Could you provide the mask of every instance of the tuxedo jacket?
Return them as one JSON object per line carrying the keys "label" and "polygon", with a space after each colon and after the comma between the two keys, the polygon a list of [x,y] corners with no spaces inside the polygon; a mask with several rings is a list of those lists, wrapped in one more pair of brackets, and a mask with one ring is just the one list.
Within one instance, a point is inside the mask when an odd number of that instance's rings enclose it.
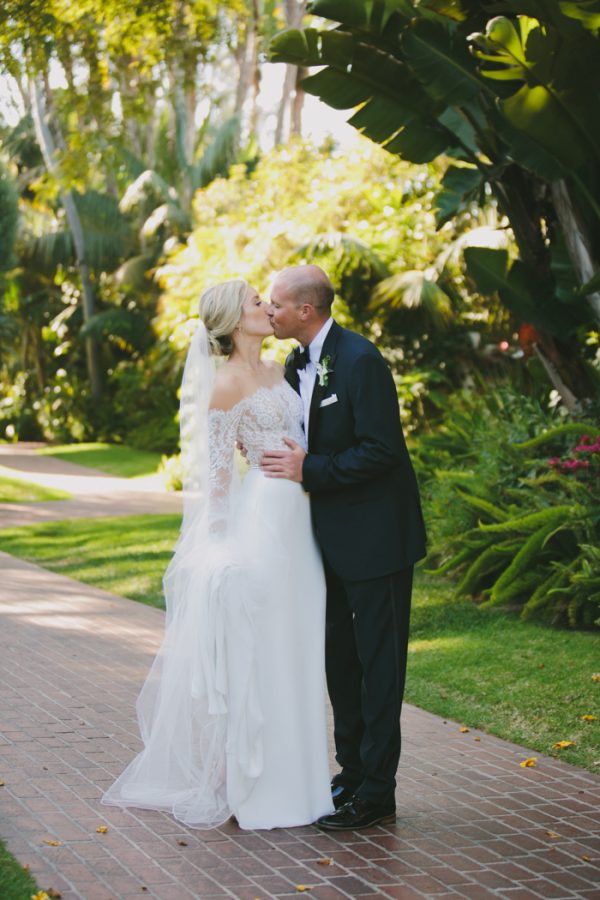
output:
{"label": "tuxedo jacket", "polygon": [[[376,347],[364,337],[333,322],[324,342],[320,360],[327,360],[330,373],[322,385],[317,375],[312,396],[309,419],[308,452],[303,465],[303,487],[310,495],[313,526],[325,559],[341,578],[351,581],[372,579],[406,568],[425,555],[425,532],[416,479],[402,432],[396,389],[390,370]],[[299,391],[299,380],[290,355],[286,361],[286,378],[295,390]]]}

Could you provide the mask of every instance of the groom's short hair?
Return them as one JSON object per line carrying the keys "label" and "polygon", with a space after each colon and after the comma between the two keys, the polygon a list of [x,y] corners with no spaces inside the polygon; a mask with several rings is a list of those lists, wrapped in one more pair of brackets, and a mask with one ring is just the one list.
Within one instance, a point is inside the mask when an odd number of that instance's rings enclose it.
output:
{"label": "groom's short hair", "polygon": [[286,271],[291,274],[295,302],[298,307],[306,303],[312,305],[319,314],[329,314],[334,298],[334,290],[327,275],[320,267],[313,265],[292,267]]}
{"label": "groom's short hair", "polygon": [[298,293],[300,303],[310,303],[318,312],[323,313],[330,311],[334,298],[334,292],[331,285],[323,281],[315,281],[314,283],[301,288]]}

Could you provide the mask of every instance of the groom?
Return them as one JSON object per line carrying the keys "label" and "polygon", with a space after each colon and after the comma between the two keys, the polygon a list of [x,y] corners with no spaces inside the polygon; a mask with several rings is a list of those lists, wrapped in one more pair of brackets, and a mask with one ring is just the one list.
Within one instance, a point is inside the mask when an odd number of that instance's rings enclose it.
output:
{"label": "groom", "polygon": [[268,313],[276,338],[295,338],[302,344],[287,358],[285,377],[303,400],[308,453],[290,439],[288,451],[270,451],[264,454],[261,467],[266,474],[299,482],[310,495],[314,528],[323,554],[327,587],[326,665],[328,688],[333,708],[336,758],[342,770],[331,781],[335,812],[318,820],[317,826],[329,830],[359,829],[395,820],[395,779],[400,753],[400,716],[405,677],[413,564],[425,554],[425,536],[417,484],[402,433],[394,378],[376,347],[365,338],[338,325],[330,316],[334,292],[326,273],[314,264],[287,268],[274,280]]}

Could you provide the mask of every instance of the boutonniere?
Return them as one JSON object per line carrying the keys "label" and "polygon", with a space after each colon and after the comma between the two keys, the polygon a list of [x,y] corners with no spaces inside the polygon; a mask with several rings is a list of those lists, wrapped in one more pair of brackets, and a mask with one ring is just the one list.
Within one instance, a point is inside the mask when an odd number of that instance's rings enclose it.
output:
{"label": "boutonniere", "polygon": [[319,385],[325,388],[328,384],[329,375],[333,374],[333,368],[331,368],[332,361],[330,356],[326,356],[320,361],[315,364],[319,380]]}

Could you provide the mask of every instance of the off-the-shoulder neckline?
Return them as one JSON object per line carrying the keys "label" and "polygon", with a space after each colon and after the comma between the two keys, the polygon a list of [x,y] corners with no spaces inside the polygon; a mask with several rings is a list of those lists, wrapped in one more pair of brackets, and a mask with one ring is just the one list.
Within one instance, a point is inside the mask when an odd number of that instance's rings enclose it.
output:
{"label": "off-the-shoulder neckline", "polygon": [[274,384],[269,386],[265,385],[261,386],[251,393],[243,397],[227,410],[216,408],[209,408],[209,415],[218,414],[227,415],[238,409],[241,405],[255,397],[262,392],[271,392],[283,386],[288,386],[293,392],[293,389],[286,380],[285,378],[284,378]]}

